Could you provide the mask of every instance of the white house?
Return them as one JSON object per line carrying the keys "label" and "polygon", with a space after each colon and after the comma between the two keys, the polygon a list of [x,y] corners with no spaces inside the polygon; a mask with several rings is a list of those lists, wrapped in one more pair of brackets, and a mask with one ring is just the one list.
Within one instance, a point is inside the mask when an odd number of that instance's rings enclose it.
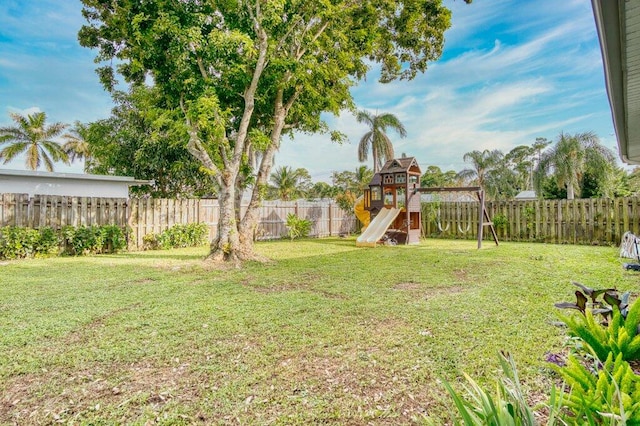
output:
{"label": "white house", "polygon": [[129,186],[148,185],[153,184],[153,180],[137,180],[132,177],[50,172],[15,170],[0,169],[0,193],[17,193],[33,195],[47,195],[108,198],[129,198]]}

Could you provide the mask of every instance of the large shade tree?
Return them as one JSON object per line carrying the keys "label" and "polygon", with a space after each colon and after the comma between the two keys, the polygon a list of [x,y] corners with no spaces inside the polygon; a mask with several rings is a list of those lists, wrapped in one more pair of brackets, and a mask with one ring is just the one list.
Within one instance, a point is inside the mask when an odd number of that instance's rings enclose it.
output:
{"label": "large shade tree", "polygon": [[358,159],[361,163],[367,161],[370,149],[373,162],[373,173],[379,172],[385,161],[389,160],[394,158],[394,151],[392,142],[386,133],[388,129],[396,131],[401,137],[405,137],[407,133],[405,127],[396,116],[390,113],[374,114],[365,110],[361,110],[356,113],[356,118],[358,122],[366,124],[369,129],[360,139],[358,147]]}
{"label": "large shade tree", "polygon": [[0,159],[6,164],[21,154],[26,154],[25,161],[26,167],[31,170],[36,170],[43,164],[48,172],[54,171],[54,162],[61,161],[68,165],[68,156],[61,144],[54,140],[64,131],[66,125],[59,122],[47,125],[45,112],[37,112],[26,116],[16,113],[11,113],[10,117],[17,124],[13,126],[0,127]]}
{"label": "large shade tree", "polygon": [[550,175],[554,178],[559,188],[566,188],[567,199],[573,199],[581,194],[581,187],[583,178],[587,172],[591,178],[596,180],[602,189],[602,196],[609,196],[610,181],[615,165],[615,158],[613,153],[607,148],[600,144],[598,136],[592,132],[586,132],[572,135],[563,133],[559,135],[555,145],[542,153],[534,174],[534,184],[538,193],[542,193],[543,186],[546,178]]}
{"label": "large shade tree", "polygon": [[[97,60],[103,62],[98,72],[107,90],[116,87],[116,71],[133,86],[151,82],[164,94],[163,108],[180,113],[188,149],[208,173],[219,195],[220,215],[217,236],[212,242],[209,258],[231,260],[254,257],[252,239],[257,219],[257,210],[269,178],[274,156],[280,146],[282,136],[295,130],[309,132],[328,131],[320,113],[335,113],[353,106],[349,88],[365,76],[371,64],[379,62],[381,82],[412,78],[442,54],[444,32],[450,25],[450,12],[437,0],[340,0],[330,1],[304,0],[164,1],[82,0],[84,16],[88,22],[79,33],[80,44],[98,50]],[[253,187],[250,204],[243,216],[239,207],[241,190]],[[251,158],[260,158],[258,166],[252,167]]]}

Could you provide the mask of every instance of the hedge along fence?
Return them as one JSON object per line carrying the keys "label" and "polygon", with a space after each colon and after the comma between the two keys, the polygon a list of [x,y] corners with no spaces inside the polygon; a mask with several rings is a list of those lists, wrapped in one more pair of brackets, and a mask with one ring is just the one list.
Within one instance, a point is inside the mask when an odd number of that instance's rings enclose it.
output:
{"label": "hedge along fence", "polygon": [[[204,223],[209,227],[209,239],[216,237],[219,214],[218,200],[212,199],[153,199],[149,198],[133,199],[55,196],[36,195],[31,197],[27,194],[0,194],[0,227],[9,226],[17,226],[38,229],[49,226],[57,230],[65,226],[116,225],[129,230],[129,249],[142,249],[144,236],[151,233],[158,234],[177,224]],[[257,240],[280,238],[287,234],[286,222],[288,214],[292,213],[301,218],[310,220],[313,224],[309,236],[316,237],[332,236],[353,232],[356,224],[355,215],[343,211],[332,201],[309,202],[300,200],[287,202],[279,201],[265,201],[259,210],[258,224],[255,236]],[[242,205],[242,214],[246,211],[247,205]]]}
{"label": "hedge along fence", "polygon": [[[530,241],[554,243],[616,245],[620,243],[623,234],[627,231],[640,235],[640,197],[631,198],[603,199],[551,200],[519,201],[500,201],[486,202],[486,208],[494,222],[499,241]],[[477,239],[478,217],[479,202],[435,202],[423,203],[423,236],[429,237]],[[485,226],[484,235],[485,239],[491,238],[491,234]]]}

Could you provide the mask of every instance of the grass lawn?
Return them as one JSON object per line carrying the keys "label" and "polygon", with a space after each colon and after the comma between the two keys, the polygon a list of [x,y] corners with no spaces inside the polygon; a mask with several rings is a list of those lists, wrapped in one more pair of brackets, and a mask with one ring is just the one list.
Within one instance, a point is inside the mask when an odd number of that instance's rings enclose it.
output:
{"label": "grass lawn", "polygon": [[356,248],[354,239],[315,239],[258,243],[257,250],[274,261],[268,264],[250,263],[240,269],[220,270],[201,262],[207,248],[147,252],[79,258],[40,259],[0,263],[0,424],[31,424],[60,422],[78,424],[313,424],[419,424],[427,412],[439,423],[445,423],[451,403],[439,379],[457,382],[462,370],[492,388],[498,367],[497,351],[511,351],[532,401],[543,400],[554,378],[544,363],[545,352],[561,350],[563,331],[552,324],[558,317],[553,302],[573,299],[573,279],[591,287],[611,287],[638,292],[640,274],[623,271],[616,248],[557,245],[486,242],[478,252],[475,241],[426,240],[419,246]]}

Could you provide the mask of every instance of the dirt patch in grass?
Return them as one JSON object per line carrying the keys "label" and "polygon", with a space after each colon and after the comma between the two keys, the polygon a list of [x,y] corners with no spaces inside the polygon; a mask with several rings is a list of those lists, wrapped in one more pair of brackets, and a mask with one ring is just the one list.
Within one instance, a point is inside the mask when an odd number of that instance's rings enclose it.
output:
{"label": "dirt patch in grass", "polygon": [[109,366],[105,371],[98,367],[90,370],[76,371],[44,371],[39,374],[28,374],[19,376],[9,380],[0,400],[0,423],[30,424],[68,422],[74,423],[83,418],[100,418],[103,411],[105,417],[114,419],[114,414],[119,413],[125,423],[136,418],[147,409],[159,414],[167,404],[187,405],[200,398],[200,382],[191,372],[188,364],[178,364],[171,366],[134,365]]}
{"label": "dirt patch in grass", "polygon": [[397,290],[416,291],[423,289],[424,285],[420,283],[410,281],[410,282],[399,283],[395,285],[394,286],[393,288]]}
{"label": "dirt patch in grass", "polygon": [[462,282],[468,282],[469,280],[468,276],[468,272],[462,269],[458,269],[460,270],[455,270],[453,271],[453,275],[457,281]]}
{"label": "dirt patch in grass", "polygon": [[151,284],[157,282],[157,279],[151,278],[145,277],[147,278],[142,278],[134,280],[132,283],[135,284],[143,285],[146,284]]}

